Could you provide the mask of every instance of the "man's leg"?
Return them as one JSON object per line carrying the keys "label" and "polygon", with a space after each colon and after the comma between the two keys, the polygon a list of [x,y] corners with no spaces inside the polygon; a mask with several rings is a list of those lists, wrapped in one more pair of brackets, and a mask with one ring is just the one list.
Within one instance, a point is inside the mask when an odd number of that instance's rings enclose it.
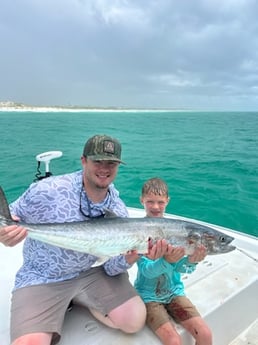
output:
{"label": "man's leg", "polygon": [[48,333],[34,333],[30,334],[27,334],[20,337],[13,341],[12,345],[30,345],[34,344],[41,345],[49,345],[51,344],[52,334]]}
{"label": "man's leg", "polygon": [[127,333],[134,333],[142,329],[145,323],[146,313],[145,305],[144,304],[139,296],[136,296],[131,298],[127,301],[110,311],[106,316],[102,314],[94,309],[89,309],[95,318],[109,327],[119,329]]}

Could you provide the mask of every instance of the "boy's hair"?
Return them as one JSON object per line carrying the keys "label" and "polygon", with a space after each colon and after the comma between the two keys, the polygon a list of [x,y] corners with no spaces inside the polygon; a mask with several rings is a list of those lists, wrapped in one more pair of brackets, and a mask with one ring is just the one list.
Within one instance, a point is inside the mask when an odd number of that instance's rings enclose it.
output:
{"label": "boy's hair", "polygon": [[143,184],[142,191],[142,196],[144,196],[151,193],[155,195],[167,196],[168,198],[168,188],[167,184],[161,179],[156,177],[148,180]]}

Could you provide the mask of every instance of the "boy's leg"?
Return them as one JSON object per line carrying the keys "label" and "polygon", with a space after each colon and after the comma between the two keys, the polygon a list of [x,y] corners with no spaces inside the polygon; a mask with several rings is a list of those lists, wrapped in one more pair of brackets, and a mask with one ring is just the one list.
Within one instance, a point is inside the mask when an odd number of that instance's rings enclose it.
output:
{"label": "boy's leg", "polygon": [[212,334],[210,329],[208,326],[202,318],[197,316],[198,317],[193,317],[187,320],[181,322],[181,325],[194,337],[196,341],[196,345],[212,345]]}
{"label": "boy's leg", "polygon": [[156,302],[151,302],[146,304],[147,313],[147,317],[146,322],[147,324],[160,339],[164,345],[180,345],[181,341],[180,337],[171,321],[169,316],[163,304]]}
{"label": "boy's leg", "polygon": [[196,340],[196,345],[212,345],[212,336],[211,331],[208,326],[203,319],[196,308],[188,298],[184,296],[180,296],[175,298],[174,298],[170,304],[166,306],[166,308],[175,321],[183,326]]}

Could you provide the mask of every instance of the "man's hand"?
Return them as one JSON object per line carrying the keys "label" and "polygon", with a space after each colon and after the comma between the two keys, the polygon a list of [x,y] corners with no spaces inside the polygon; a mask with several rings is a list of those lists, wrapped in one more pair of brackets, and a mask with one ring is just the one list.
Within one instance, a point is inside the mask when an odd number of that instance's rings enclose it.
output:
{"label": "man's hand", "polygon": [[132,265],[133,264],[139,259],[139,255],[137,251],[138,250],[132,250],[128,251],[125,255],[125,258],[128,264]]}
{"label": "man's hand", "polygon": [[0,243],[2,243],[6,246],[10,246],[10,247],[14,246],[20,242],[26,237],[27,233],[26,227],[25,229],[24,227],[17,225],[10,225],[12,226],[8,226],[2,227],[0,229]]}
{"label": "man's hand", "polygon": [[200,245],[195,250],[193,254],[188,256],[188,261],[191,263],[197,263],[201,261],[205,258],[207,254],[207,251],[205,247],[206,246]]}

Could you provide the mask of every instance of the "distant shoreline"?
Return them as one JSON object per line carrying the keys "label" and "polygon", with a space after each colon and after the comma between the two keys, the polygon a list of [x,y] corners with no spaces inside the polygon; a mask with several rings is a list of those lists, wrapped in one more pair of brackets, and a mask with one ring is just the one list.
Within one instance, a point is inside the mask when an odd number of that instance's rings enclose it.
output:
{"label": "distant shoreline", "polygon": [[28,105],[12,102],[0,102],[0,111],[11,112],[182,112],[193,111],[188,109],[168,109],[162,108],[164,109],[154,108],[138,108],[116,107],[98,107],[76,106],[36,106]]}
{"label": "distant shoreline", "polygon": [[30,105],[8,101],[0,101],[0,112],[27,112],[44,113],[51,112],[56,113],[61,112],[80,113],[84,112],[87,113],[91,112],[108,113],[120,112],[123,113],[136,113],[161,112],[165,113],[186,112],[199,112],[197,113],[206,112],[240,112],[258,112],[255,110],[244,111],[242,110],[224,110],[200,109],[178,108],[145,108],[139,107],[131,108],[127,107],[111,106],[104,107],[84,106],[64,106],[60,105],[50,106]]}
{"label": "distant shoreline", "polygon": [[21,107],[23,108],[15,107],[1,107],[0,105],[0,112],[73,112],[71,113],[78,112],[190,112],[193,110],[171,109],[151,109],[153,108],[148,109],[134,108],[136,109],[124,108],[81,108],[77,107],[76,108],[56,107]]}

